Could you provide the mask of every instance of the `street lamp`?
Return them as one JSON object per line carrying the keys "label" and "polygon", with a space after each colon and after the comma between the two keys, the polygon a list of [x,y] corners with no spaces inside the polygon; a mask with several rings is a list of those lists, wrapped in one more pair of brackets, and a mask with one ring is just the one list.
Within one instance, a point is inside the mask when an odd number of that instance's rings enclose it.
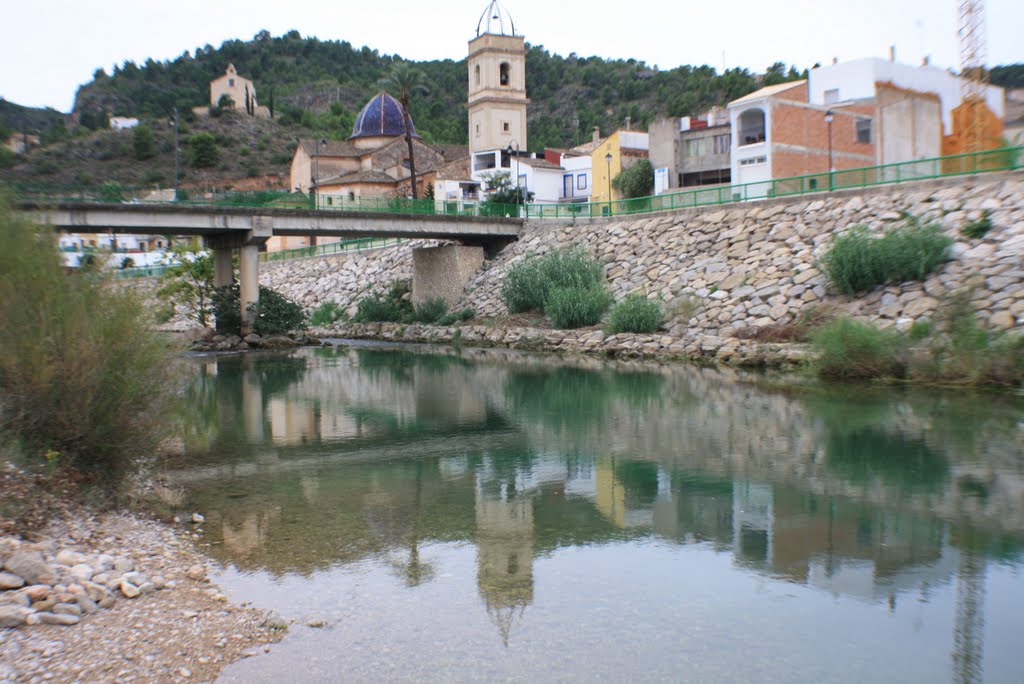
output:
{"label": "street lamp", "polygon": [[174,126],[175,173],[174,180],[174,200],[178,200],[179,191],[178,187],[180,180],[180,156],[179,133],[179,118],[177,105],[173,109],[173,114],[169,124]]}
{"label": "street lamp", "polygon": [[516,140],[511,140],[505,151],[511,158],[514,153],[516,161],[515,175],[516,202],[519,204],[525,203],[520,199],[519,188],[519,164],[518,160],[519,152],[519,145]]}
{"label": "street lamp", "polygon": [[610,152],[605,155],[605,159],[607,167],[607,176],[608,206],[608,213],[611,214],[612,191],[611,166],[613,156]]}
{"label": "street lamp", "polygon": [[315,177],[312,190],[311,191],[314,208],[318,208],[319,182],[319,168],[320,146],[322,145],[326,147],[329,142],[325,139],[318,139],[315,142]]}
{"label": "street lamp", "polygon": [[833,158],[832,125],[834,118],[833,111],[830,109],[825,112],[824,120],[827,126],[828,150],[828,160],[829,190],[834,190],[833,175],[834,171]]}

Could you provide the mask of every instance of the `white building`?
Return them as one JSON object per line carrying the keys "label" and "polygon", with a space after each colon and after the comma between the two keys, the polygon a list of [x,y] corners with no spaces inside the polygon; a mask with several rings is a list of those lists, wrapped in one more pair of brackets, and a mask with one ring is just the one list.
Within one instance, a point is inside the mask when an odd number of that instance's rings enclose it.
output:
{"label": "white building", "polygon": [[[899,88],[924,93],[936,93],[941,100],[943,126],[947,135],[952,133],[951,111],[962,103],[963,80],[949,72],[926,63],[916,67],[879,58],[865,58],[810,69],[808,99],[811,104],[829,106],[844,102],[874,98],[877,84],[891,84]],[[991,111],[1001,119],[1005,118],[1004,90],[997,86],[988,86],[986,96],[986,101]]]}

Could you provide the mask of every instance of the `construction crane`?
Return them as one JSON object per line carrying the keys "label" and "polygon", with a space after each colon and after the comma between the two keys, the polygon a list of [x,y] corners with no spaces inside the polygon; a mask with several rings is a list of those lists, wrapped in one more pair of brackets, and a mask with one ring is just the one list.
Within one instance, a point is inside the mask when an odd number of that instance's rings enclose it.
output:
{"label": "construction crane", "polygon": [[986,98],[988,83],[988,72],[985,65],[987,56],[987,43],[985,25],[985,11],[984,0],[960,0],[958,30],[959,35],[962,99],[965,117],[963,131],[963,152],[979,152],[987,148],[986,141]]}

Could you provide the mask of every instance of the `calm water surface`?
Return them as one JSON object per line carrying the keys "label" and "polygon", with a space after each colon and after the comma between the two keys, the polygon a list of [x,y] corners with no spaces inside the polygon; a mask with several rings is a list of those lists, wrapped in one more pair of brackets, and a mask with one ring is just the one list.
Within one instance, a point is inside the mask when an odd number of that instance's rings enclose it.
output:
{"label": "calm water surface", "polygon": [[[186,458],[168,465],[167,477],[186,492],[185,512],[202,511],[210,554],[223,565],[219,581],[236,601],[250,601],[299,621],[273,651],[231,666],[222,678],[228,682],[439,681],[1024,682],[1024,403],[1010,397],[848,388],[798,393],[765,390],[729,372],[678,366],[616,364],[491,352],[364,347],[299,351],[293,354],[198,357],[190,404],[195,414]],[[311,620],[326,620],[326,629],[302,626]]]}

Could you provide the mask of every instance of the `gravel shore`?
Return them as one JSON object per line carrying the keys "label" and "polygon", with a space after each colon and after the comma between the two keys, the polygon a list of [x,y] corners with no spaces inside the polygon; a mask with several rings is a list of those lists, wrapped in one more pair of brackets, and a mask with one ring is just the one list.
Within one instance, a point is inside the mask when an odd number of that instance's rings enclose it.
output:
{"label": "gravel shore", "polygon": [[193,547],[192,532],[126,513],[93,513],[80,509],[52,523],[30,542],[0,537],[0,545],[51,557],[62,551],[94,556],[104,554],[129,560],[138,574],[162,578],[162,589],[130,598],[120,595],[110,608],[83,614],[78,624],[28,624],[13,628],[0,628],[0,684],[40,682],[202,682],[214,680],[226,665],[243,657],[258,657],[283,635],[286,623],[275,615],[268,616],[256,609],[232,605],[206,575],[207,559]]}

